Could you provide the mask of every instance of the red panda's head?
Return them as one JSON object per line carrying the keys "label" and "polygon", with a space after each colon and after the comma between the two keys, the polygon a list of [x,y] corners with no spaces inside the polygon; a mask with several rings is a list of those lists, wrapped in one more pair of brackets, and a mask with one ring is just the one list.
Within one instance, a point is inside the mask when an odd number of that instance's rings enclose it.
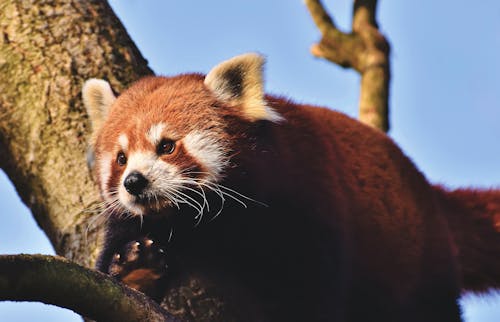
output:
{"label": "red panda's head", "polygon": [[226,61],[213,68],[206,77],[198,74],[190,74],[173,77],[148,77],[138,81],[116,98],[107,82],[103,80],[91,79],[84,84],[82,92],[83,100],[92,124],[91,146],[95,155],[94,172],[102,195],[108,206],[121,212],[137,215],[142,215],[174,205],[195,203],[192,194],[204,194],[204,189],[209,189],[223,177],[231,152],[231,138],[226,130],[225,117],[231,115],[249,122],[264,120],[275,122],[281,119],[279,114],[266,105],[264,98],[262,75],[263,58],[255,54],[245,54]]}

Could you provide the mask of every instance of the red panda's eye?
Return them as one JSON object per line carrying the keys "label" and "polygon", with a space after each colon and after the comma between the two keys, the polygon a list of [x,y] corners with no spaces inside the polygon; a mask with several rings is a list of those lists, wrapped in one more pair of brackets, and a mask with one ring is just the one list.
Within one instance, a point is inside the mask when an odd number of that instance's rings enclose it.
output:
{"label": "red panda's eye", "polygon": [[127,157],[125,155],[122,151],[120,151],[117,156],[116,162],[117,160],[118,165],[123,166],[125,165],[127,161]]}
{"label": "red panda's eye", "polygon": [[157,148],[157,153],[158,155],[171,154],[174,152],[175,148],[175,141],[170,140],[166,139],[162,139],[158,145]]}

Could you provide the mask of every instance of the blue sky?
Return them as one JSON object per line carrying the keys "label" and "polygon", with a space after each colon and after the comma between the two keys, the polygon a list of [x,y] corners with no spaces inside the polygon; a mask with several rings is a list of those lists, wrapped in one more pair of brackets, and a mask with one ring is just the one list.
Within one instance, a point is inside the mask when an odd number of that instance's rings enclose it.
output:
{"label": "blue sky", "polygon": [[[498,0],[467,1],[463,0],[422,1],[394,1],[380,1],[378,19],[381,27],[392,43],[391,130],[389,134],[415,162],[431,181],[449,186],[500,187],[500,4]],[[274,1],[264,0],[161,1],[113,0],[111,4],[156,73],[168,75],[191,71],[206,72],[217,63],[238,54],[250,51],[260,52],[267,57],[266,74],[266,88],[268,92],[288,96],[300,102],[327,106],[356,117],[359,86],[359,76],[354,72],[342,69],[328,62],[313,58],[309,53],[309,47],[319,39],[319,34],[301,0]],[[0,253],[54,253],[44,234],[37,228],[28,211],[20,204],[14,191],[8,185],[4,176],[0,176],[0,200],[3,224],[0,228]],[[37,304],[20,304],[2,303],[0,307],[0,321],[80,321],[72,312]],[[466,321],[491,322],[500,320],[500,296],[492,297],[468,297],[464,303]],[[349,27],[353,1],[323,0],[338,25],[345,30]]]}

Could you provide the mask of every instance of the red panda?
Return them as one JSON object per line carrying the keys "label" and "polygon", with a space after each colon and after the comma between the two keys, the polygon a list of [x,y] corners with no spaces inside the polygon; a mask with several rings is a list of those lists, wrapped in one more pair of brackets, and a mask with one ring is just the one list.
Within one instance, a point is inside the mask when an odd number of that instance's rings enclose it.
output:
{"label": "red panda", "polygon": [[[221,63],[206,75],[188,74],[171,77],[147,77],[138,81],[116,98],[107,81],[91,79],[84,84],[82,95],[93,129],[91,144],[95,156],[94,173],[110,219],[107,241],[100,258],[98,268],[155,297],[161,297],[161,292],[151,288],[162,284],[165,263],[173,261],[169,256],[149,265],[152,244],[158,245],[155,252],[190,256],[222,275],[229,276],[236,286],[227,297],[249,297],[259,310],[259,320],[350,321],[461,321],[458,300],[461,290],[483,292],[500,287],[500,190],[449,190],[431,185],[388,136],[340,113],[324,108],[297,104],[289,100],[264,94],[262,72],[264,59],[258,54],[244,54]],[[147,260],[137,261],[141,246],[148,251]],[[244,315],[241,320],[255,319]]]}

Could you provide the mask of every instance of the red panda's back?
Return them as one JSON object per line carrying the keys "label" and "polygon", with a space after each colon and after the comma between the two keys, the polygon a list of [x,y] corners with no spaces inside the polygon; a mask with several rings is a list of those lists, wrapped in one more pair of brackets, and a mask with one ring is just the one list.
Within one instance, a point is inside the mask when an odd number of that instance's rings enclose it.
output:
{"label": "red panda's back", "polygon": [[387,292],[401,298],[406,298],[428,278],[424,263],[429,261],[435,263],[434,274],[448,278],[443,283],[454,283],[449,276],[455,269],[450,235],[445,220],[435,202],[434,194],[426,179],[388,136],[345,115],[329,109],[296,104],[287,100],[268,97],[269,102],[286,120],[278,126],[279,145],[294,147],[296,153],[288,153],[295,167],[303,166],[308,170],[301,173],[306,176],[311,175],[306,179],[294,178],[295,182],[307,182],[301,188],[305,198],[315,199],[314,203],[323,203],[325,220],[341,221],[350,244],[346,246],[350,255],[353,274],[359,278],[381,283]]}

